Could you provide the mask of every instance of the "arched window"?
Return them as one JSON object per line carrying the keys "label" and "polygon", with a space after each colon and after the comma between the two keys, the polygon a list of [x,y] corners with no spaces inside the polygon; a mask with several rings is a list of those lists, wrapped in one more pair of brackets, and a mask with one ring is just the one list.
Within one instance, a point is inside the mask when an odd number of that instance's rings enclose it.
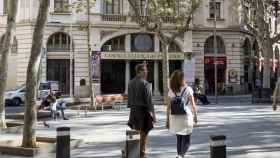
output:
{"label": "arched window", "polygon": [[[18,48],[17,44],[17,40],[15,36],[14,39],[12,47],[11,54],[16,54],[17,52],[17,46]],[[5,34],[3,35],[2,36],[0,40],[1,45],[5,44],[4,43]]]}
{"label": "arched window", "polygon": [[131,50],[134,52],[154,52],[154,35],[152,34],[138,33],[140,34],[132,34],[131,37]]}
{"label": "arched window", "polygon": [[47,43],[47,51],[51,52],[52,50],[52,52],[63,51],[70,51],[70,45],[71,41],[70,36],[65,33],[59,32],[60,33],[56,33],[50,36]]}
{"label": "arched window", "polygon": [[102,46],[101,50],[104,51],[125,51],[125,36],[123,35],[124,36],[119,36],[112,39],[108,41]]}
{"label": "arched window", "polygon": [[250,56],[251,54],[251,47],[250,40],[247,38],[244,43],[242,47],[243,49],[243,54],[246,56]]}
{"label": "arched window", "polygon": [[253,53],[255,57],[258,57],[259,55],[259,47],[257,41],[255,41],[253,45],[253,49],[252,47],[253,51]]}
{"label": "arched window", "polygon": [[[210,36],[212,37],[209,37],[206,41],[204,46],[205,54],[213,54],[214,52],[214,36]],[[217,46],[217,53],[220,54],[225,54],[225,46],[223,41],[221,37],[220,36],[216,36]]]}

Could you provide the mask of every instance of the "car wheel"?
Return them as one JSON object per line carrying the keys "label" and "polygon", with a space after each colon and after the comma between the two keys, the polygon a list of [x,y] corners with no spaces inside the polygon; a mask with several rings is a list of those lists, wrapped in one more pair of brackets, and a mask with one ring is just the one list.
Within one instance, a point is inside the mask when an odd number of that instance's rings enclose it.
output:
{"label": "car wheel", "polygon": [[20,105],[22,102],[20,98],[14,98],[12,101],[13,105],[16,106],[20,106]]}

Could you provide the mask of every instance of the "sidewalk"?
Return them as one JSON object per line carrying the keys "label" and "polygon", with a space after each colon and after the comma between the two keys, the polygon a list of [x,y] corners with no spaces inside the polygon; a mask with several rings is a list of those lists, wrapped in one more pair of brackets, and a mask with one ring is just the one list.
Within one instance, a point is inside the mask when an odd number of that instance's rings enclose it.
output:
{"label": "sidewalk", "polygon": [[[199,158],[205,158],[209,157],[209,135],[214,134],[225,134],[227,137],[228,157],[233,158],[278,158],[280,153],[279,149],[280,145],[280,112],[272,112],[271,107],[267,105],[254,105],[243,103],[228,103],[226,104],[204,106],[199,106],[199,127],[195,128],[192,138],[192,145],[189,153],[190,157]],[[82,139],[86,142],[77,149],[71,151],[71,158],[120,158],[122,146],[125,139],[126,122],[127,122],[129,112],[127,108],[120,111],[110,110],[95,112],[89,112],[87,118],[83,117],[79,118],[74,116],[69,120],[49,121],[51,128],[44,128],[41,122],[38,124],[37,133],[40,136],[48,136],[55,137],[56,133],[55,128],[61,126],[67,126],[71,127],[71,138]],[[156,112],[158,121],[155,128],[149,135],[150,141],[148,147],[148,156],[151,158],[174,158],[176,155],[176,139],[165,128],[165,108],[162,106],[156,106]],[[21,139],[21,135],[4,135],[5,138]],[[41,158],[48,158],[55,157],[54,153],[49,155],[44,154],[39,156]],[[1,155],[0,158],[20,158]],[[66,113],[73,115],[77,112],[71,110]]]}

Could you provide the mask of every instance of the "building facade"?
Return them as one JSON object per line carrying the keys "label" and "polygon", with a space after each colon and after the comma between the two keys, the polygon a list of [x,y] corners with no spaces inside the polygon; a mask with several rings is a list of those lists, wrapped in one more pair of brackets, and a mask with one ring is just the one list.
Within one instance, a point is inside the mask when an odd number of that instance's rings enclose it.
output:
{"label": "building facade", "polygon": [[[77,90],[81,84],[89,85],[89,79],[93,80],[94,87],[97,94],[126,93],[128,82],[135,74],[134,68],[136,64],[145,61],[148,63],[149,75],[148,80],[152,83],[153,87],[154,95],[162,95],[162,51],[160,39],[152,33],[141,30],[131,17],[131,11],[127,0],[112,0],[111,4],[104,0],[96,0],[95,6],[91,8],[90,20],[92,24],[90,30],[90,42],[92,53],[92,59],[93,76],[89,77],[88,69],[89,62],[87,43],[87,34],[85,27],[87,20],[87,16],[85,12],[74,13],[62,6],[74,2],[74,0],[51,0],[48,22],[45,30],[41,71],[41,80],[55,80],[59,81],[60,87],[64,94],[76,94]],[[254,71],[259,67],[250,59],[254,56],[257,56],[257,44],[250,34],[241,27],[242,22],[241,13],[233,8],[239,8],[235,2],[228,0],[216,0],[216,4],[210,0],[204,0],[195,14],[192,23],[191,30],[176,39],[169,48],[170,68],[170,73],[176,69],[183,69],[183,64],[187,54],[191,53],[195,61],[195,78],[199,78],[204,83],[207,93],[210,94],[214,92],[214,51],[213,47],[214,7],[216,7],[217,23],[217,39],[218,55],[217,59],[218,67],[218,90],[220,94],[233,93],[242,93],[249,92],[252,88],[255,75]],[[26,71],[32,43],[32,35],[39,4],[39,0],[21,0],[17,20],[15,52],[10,57],[8,87],[24,84],[26,80]],[[4,35],[6,24],[6,4],[7,0],[0,0],[0,33]],[[168,17],[165,22],[166,30],[173,25],[172,18]]]}

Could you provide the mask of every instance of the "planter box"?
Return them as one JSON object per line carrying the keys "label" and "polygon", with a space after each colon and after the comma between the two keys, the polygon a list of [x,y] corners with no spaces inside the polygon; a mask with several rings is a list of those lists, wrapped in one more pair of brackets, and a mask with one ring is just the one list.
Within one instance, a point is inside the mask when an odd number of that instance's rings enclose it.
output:
{"label": "planter box", "polygon": [[[44,154],[55,154],[56,152],[56,138],[42,137],[38,137],[36,138],[37,140],[38,148],[25,148],[21,147],[21,141],[17,140],[13,140],[3,141],[0,142],[0,153],[8,155],[20,156],[33,157],[37,155]],[[76,148],[80,146],[83,142],[82,140],[72,139],[70,143],[70,148],[71,150]],[[1,154],[0,156],[1,158]]]}

